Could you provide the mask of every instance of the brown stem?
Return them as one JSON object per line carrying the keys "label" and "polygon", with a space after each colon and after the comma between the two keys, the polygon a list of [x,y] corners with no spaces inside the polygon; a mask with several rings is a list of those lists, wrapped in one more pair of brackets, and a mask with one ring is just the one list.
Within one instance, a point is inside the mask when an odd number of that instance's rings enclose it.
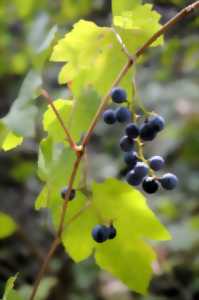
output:
{"label": "brown stem", "polygon": [[67,139],[69,143],[71,148],[76,152],[77,150],[77,146],[65,125],[61,117],[54,104],[53,105],[53,101],[51,97],[46,90],[42,89],[41,92],[41,94],[48,103],[52,109],[56,116],[59,122],[65,133]]}
{"label": "brown stem", "polygon": [[51,259],[57,248],[60,243],[60,241],[59,237],[56,237],[51,245],[50,249],[46,257],[38,274],[35,282],[34,285],[30,298],[30,300],[32,300],[34,299],[38,289],[39,285],[48,266],[49,262]]}
{"label": "brown stem", "polygon": [[[70,141],[71,146],[73,146],[77,154],[77,158],[74,164],[74,167],[70,178],[67,192],[66,199],[69,197],[72,187],[79,165],[84,154],[84,150],[89,141],[97,122],[108,103],[112,88],[120,83],[120,82],[130,69],[133,65],[135,61],[133,58],[137,58],[142,55],[149,46],[155,41],[164,33],[174,25],[194,10],[199,8],[199,1],[197,1],[192,4],[186,7],[173,18],[169,21],[144,44],[128,61],[122,69],[111,87],[108,92],[103,98],[100,106],[95,116],[83,141],[81,146],[77,150],[77,147],[70,136],[69,132],[65,128],[65,126],[62,126],[66,134]],[[35,296],[41,280],[45,272],[50,260],[61,241],[61,235],[63,231],[64,227],[65,214],[66,212],[68,202],[69,201],[65,200],[63,205],[61,218],[60,220],[60,224],[58,228],[57,234],[51,246],[46,258],[36,279],[31,296],[29,300],[34,300]],[[43,95],[46,98],[46,91],[43,90]],[[54,111],[60,122],[60,116]],[[49,100],[48,94],[47,96],[48,100]],[[52,106],[51,100],[50,105]]]}

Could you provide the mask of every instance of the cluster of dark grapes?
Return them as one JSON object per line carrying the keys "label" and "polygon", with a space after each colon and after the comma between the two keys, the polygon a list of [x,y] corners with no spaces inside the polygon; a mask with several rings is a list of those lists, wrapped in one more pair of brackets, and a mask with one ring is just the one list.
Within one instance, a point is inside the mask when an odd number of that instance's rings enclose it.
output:
{"label": "cluster of dark grapes", "polygon": [[[103,119],[106,124],[111,125],[117,122],[122,123],[127,123],[125,130],[125,134],[120,141],[120,147],[124,153],[124,159],[129,171],[125,180],[132,186],[138,186],[142,184],[143,190],[147,193],[152,194],[158,191],[160,185],[167,190],[172,190],[178,185],[178,179],[174,174],[168,173],[160,177],[156,176],[155,172],[159,171],[164,167],[165,163],[164,159],[160,156],[154,156],[147,160],[143,157],[139,157],[138,153],[135,150],[136,141],[140,142],[138,144],[154,140],[158,133],[164,129],[165,125],[165,121],[161,116],[157,115],[145,119],[144,123],[139,126],[138,124],[132,121],[132,114],[127,105],[127,95],[124,89],[116,87],[112,90],[111,95],[112,101],[117,104],[124,105],[114,109],[107,109],[103,114]],[[112,223],[109,227],[102,224],[97,224],[92,231],[92,237],[97,243],[102,243],[110,239],[114,239],[118,233]],[[72,189],[68,200],[70,201],[74,199],[76,195],[76,191]],[[66,199],[66,195],[68,188],[66,187],[61,192],[62,199]]]}
{"label": "cluster of dark grapes", "polygon": [[[121,138],[120,142],[120,146],[121,150],[125,153],[124,160],[127,166],[129,171],[127,175],[126,179],[129,184],[133,186],[139,186],[141,183],[143,190],[147,193],[152,194],[158,191],[160,185],[167,190],[172,190],[176,187],[178,183],[178,179],[174,174],[168,173],[160,177],[156,176],[155,173],[156,171],[160,171],[165,165],[164,159],[160,156],[153,156],[148,161],[139,156],[135,149],[135,145],[138,139],[142,143],[154,140],[158,133],[163,130],[165,126],[164,118],[158,115],[154,115],[150,118],[146,118],[143,124],[139,125],[135,122],[131,122],[131,113],[127,107],[121,107],[115,110],[111,109],[106,110],[103,115],[103,119],[106,124],[113,124],[117,121],[121,123],[128,123],[125,129],[125,135]],[[126,91],[119,87],[117,87],[112,90],[111,96],[114,103],[121,104],[127,102],[127,96]]]}

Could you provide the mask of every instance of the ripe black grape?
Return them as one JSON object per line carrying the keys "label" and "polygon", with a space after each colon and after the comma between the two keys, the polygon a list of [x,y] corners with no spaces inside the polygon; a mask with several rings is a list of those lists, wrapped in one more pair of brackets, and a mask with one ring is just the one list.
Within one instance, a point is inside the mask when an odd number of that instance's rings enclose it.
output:
{"label": "ripe black grape", "polygon": [[174,174],[168,173],[164,175],[163,174],[163,178],[162,176],[159,180],[163,188],[167,190],[171,190],[175,189],[178,183],[178,179]]}
{"label": "ripe black grape", "polygon": [[102,243],[106,241],[109,237],[109,231],[108,231],[106,226],[102,225],[97,225],[93,228],[92,232],[92,236],[95,241],[99,243]]}
{"label": "ripe black grape", "polygon": [[132,171],[134,170],[130,171],[127,175],[126,179],[129,185],[136,186],[140,185],[142,181],[142,178],[136,175],[134,171]]}
{"label": "ripe black grape", "polygon": [[129,152],[133,150],[134,146],[134,140],[128,137],[129,136],[125,136],[121,138],[120,142],[120,146],[122,150],[122,151],[127,152]]}
{"label": "ripe black grape", "polygon": [[103,115],[103,119],[106,124],[111,125],[115,123],[116,121],[115,111],[111,109],[107,109],[109,110],[104,111]]}
{"label": "ripe black grape", "polygon": [[114,239],[116,237],[117,233],[116,229],[112,224],[111,226],[107,228],[108,232],[108,239]]}
{"label": "ripe black grape", "polygon": [[125,102],[127,99],[127,95],[125,90],[119,87],[116,87],[112,89],[111,95],[112,101],[119,104]]}
{"label": "ripe black grape", "polygon": [[138,162],[135,167],[134,170],[135,174],[137,177],[142,179],[148,174],[149,168],[146,164],[142,162]]}
{"label": "ripe black grape", "polygon": [[144,180],[142,185],[143,189],[146,193],[152,194],[156,192],[157,192],[157,191],[159,187],[158,183],[154,178],[150,177],[146,177]]}
{"label": "ripe black grape", "polygon": [[131,112],[127,109],[129,108],[122,107],[118,107],[120,108],[116,109],[115,113],[116,119],[118,122],[123,123],[129,122],[131,119]]}
{"label": "ripe black grape", "polygon": [[[66,199],[64,198],[66,198],[67,190],[68,192],[68,187],[66,187],[62,189],[61,192],[61,196],[63,199],[64,200],[68,200]],[[72,189],[70,193],[69,199],[68,199],[70,201],[74,199],[76,195],[76,190],[74,189]]]}
{"label": "ripe black grape", "polygon": [[162,169],[163,168],[165,163],[164,159],[160,156],[154,156],[150,158],[149,161],[150,166],[154,171],[158,171]]}
{"label": "ripe black grape", "polygon": [[127,152],[124,157],[124,160],[128,167],[133,168],[134,168],[136,164],[138,159],[137,157],[137,153],[134,151],[130,151],[132,152]]}
{"label": "ripe black grape", "polygon": [[165,126],[165,121],[163,117],[158,115],[154,116],[152,119],[151,117],[150,124],[155,131],[158,132],[163,130]]}
{"label": "ripe black grape", "polygon": [[131,124],[127,125],[126,130],[126,135],[129,137],[134,139],[138,137],[140,132],[139,129],[139,127],[134,123],[129,123]]}

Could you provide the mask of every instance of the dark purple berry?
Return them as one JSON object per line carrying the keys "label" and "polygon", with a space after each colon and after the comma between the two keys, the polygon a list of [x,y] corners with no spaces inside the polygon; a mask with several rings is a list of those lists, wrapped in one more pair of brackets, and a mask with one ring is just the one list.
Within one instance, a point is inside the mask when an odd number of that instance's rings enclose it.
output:
{"label": "dark purple berry", "polygon": [[163,168],[165,163],[164,159],[160,156],[154,156],[150,158],[149,161],[150,166],[154,171],[158,171],[162,169]]}
{"label": "dark purple berry", "polygon": [[126,179],[128,183],[129,184],[133,186],[137,186],[141,184],[142,180],[142,178],[140,178],[140,177],[136,175],[134,171],[130,171],[127,175]]}
{"label": "dark purple berry", "polygon": [[[64,200],[68,200],[66,198],[67,190],[68,192],[68,187],[64,188],[61,190],[61,196],[63,199]],[[72,189],[70,193],[69,200],[70,201],[74,199],[76,195],[76,190],[74,189]]]}
{"label": "dark purple berry", "polygon": [[146,124],[145,122],[142,126],[141,124],[140,131],[140,138],[144,141],[150,141],[154,140],[155,136],[156,138],[157,133],[148,121]]}
{"label": "dark purple berry", "polygon": [[174,174],[168,173],[164,175],[163,174],[163,178],[162,176],[159,180],[163,188],[167,190],[171,190],[175,189],[178,184],[178,179]]}
{"label": "dark purple berry", "polygon": [[116,118],[114,110],[110,109],[109,109],[105,111],[104,111],[103,115],[103,119],[106,124],[111,125],[115,123],[116,122]]}
{"label": "dark purple berry", "polygon": [[112,89],[111,96],[113,102],[118,103],[122,103],[126,101],[127,99],[127,95],[125,90],[119,87],[116,87]]}
{"label": "dark purple berry", "polygon": [[158,183],[154,178],[150,177],[146,177],[143,182],[142,186],[144,191],[147,193],[152,194],[156,192],[157,192],[158,188],[159,188],[159,184]]}
{"label": "dark purple berry", "polygon": [[140,132],[138,126],[134,123],[130,123],[132,124],[128,124],[126,128],[126,135],[129,136],[129,137],[134,139],[138,137]]}
{"label": "dark purple berry", "polygon": [[134,170],[135,173],[137,177],[142,179],[148,174],[149,168],[146,164],[142,162],[138,162],[135,167]]}
{"label": "dark purple berry", "polygon": [[128,167],[129,166],[130,168],[134,168],[136,164],[138,159],[137,157],[137,153],[134,151],[130,152],[127,152],[124,157],[124,160]]}
{"label": "dark purple berry", "polygon": [[165,122],[164,118],[158,115],[157,115],[153,117],[152,117],[149,122],[153,129],[157,132],[159,132],[163,130],[165,126]]}
{"label": "dark purple berry", "polygon": [[108,232],[108,239],[114,239],[116,237],[117,233],[117,232],[114,226],[113,225],[107,228]]}
{"label": "dark purple berry", "polygon": [[108,231],[106,226],[102,225],[97,225],[93,228],[92,232],[92,236],[95,241],[99,243],[102,243],[106,241],[109,237],[109,231]]}
{"label": "dark purple berry", "polygon": [[125,152],[129,152],[133,150],[134,146],[134,140],[129,138],[128,136],[125,136],[121,138],[120,143],[121,150]]}
{"label": "dark purple berry", "polygon": [[116,109],[115,113],[116,119],[118,122],[123,123],[130,122],[131,118],[131,112],[127,109],[129,108],[121,107],[117,109]]}

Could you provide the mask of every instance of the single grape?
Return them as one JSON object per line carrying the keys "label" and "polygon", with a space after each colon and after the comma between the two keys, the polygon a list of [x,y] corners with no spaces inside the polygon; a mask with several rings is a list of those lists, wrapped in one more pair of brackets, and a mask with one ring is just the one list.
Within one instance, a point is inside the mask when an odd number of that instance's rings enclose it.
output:
{"label": "single grape", "polygon": [[159,132],[163,130],[165,126],[165,121],[163,117],[158,115],[157,115],[153,117],[152,117],[149,122],[153,129],[157,132]]}
{"label": "single grape", "polygon": [[126,135],[129,136],[129,137],[134,139],[138,137],[140,132],[139,129],[139,127],[134,123],[129,123],[131,124],[127,125],[126,130]]}
{"label": "single grape", "polygon": [[115,123],[116,121],[115,111],[111,109],[107,109],[109,110],[104,111],[103,115],[103,119],[106,124],[111,125]]}
{"label": "single grape", "polygon": [[97,225],[93,228],[92,232],[92,236],[95,241],[99,243],[105,242],[109,237],[109,231],[108,231],[106,226],[102,225]]}
{"label": "single grape", "polygon": [[130,151],[132,152],[127,152],[124,157],[124,160],[128,167],[129,166],[130,168],[134,168],[136,164],[138,159],[137,157],[137,153],[134,151]]}
{"label": "single grape", "polygon": [[155,138],[157,133],[154,129],[149,122],[145,122],[147,123],[142,124],[140,128],[140,138],[144,141],[151,141]]}
{"label": "single grape", "polygon": [[165,163],[164,159],[160,156],[154,156],[150,158],[149,161],[150,166],[154,171],[158,171],[162,169],[164,167]]}
{"label": "single grape", "polygon": [[119,87],[116,87],[112,89],[111,96],[113,102],[118,103],[122,103],[126,101],[127,99],[127,95],[125,90]]}
{"label": "single grape", "polygon": [[149,168],[146,164],[142,162],[138,162],[135,167],[134,170],[135,174],[137,177],[142,179],[148,174]]}
{"label": "single grape", "polygon": [[115,112],[116,120],[121,123],[130,122],[131,118],[131,113],[128,109],[128,108],[123,107],[119,107]]}
{"label": "single grape", "polygon": [[134,146],[134,140],[129,138],[128,136],[123,136],[120,141],[120,146],[122,151],[127,152],[129,152],[133,150]]}
{"label": "single grape", "polygon": [[171,190],[175,189],[178,184],[178,180],[177,176],[173,175],[175,174],[168,173],[164,175],[163,175],[159,180],[163,188],[167,190]]}
{"label": "single grape", "polygon": [[132,170],[133,171],[130,171],[127,175],[126,179],[128,183],[129,184],[133,186],[137,186],[141,184],[142,180],[142,178],[141,178],[135,174],[136,173]]}
{"label": "single grape", "polygon": [[116,229],[112,224],[111,226],[107,228],[108,232],[108,239],[114,239],[116,237],[117,233]]}
{"label": "single grape", "polygon": [[146,193],[152,194],[156,192],[157,192],[157,191],[159,187],[158,183],[154,178],[150,177],[146,177],[144,180],[142,185],[143,189]]}
{"label": "single grape", "polygon": [[[66,187],[62,189],[61,192],[61,196],[63,199],[64,200],[68,200],[66,199],[64,198],[66,198],[67,190],[68,192],[68,187]],[[68,199],[70,201],[74,199],[76,195],[76,190],[74,189],[72,189],[70,193],[69,199]]]}

